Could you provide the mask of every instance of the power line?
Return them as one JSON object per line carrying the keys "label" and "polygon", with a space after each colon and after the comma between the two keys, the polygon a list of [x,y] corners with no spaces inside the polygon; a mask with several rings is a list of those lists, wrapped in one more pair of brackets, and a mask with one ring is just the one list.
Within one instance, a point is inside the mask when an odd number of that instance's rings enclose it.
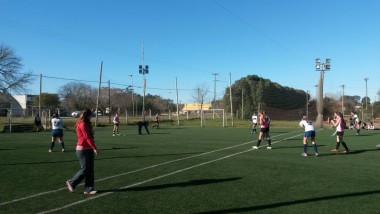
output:
{"label": "power line", "polygon": [[256,32],[265,38],[279,47],[285,50],[295,56],[299,58],[303,58],[303,57],[290,50],[290,49],[283,45],[279,42],[273,39],[269,36],[263,32],[258,29],[258,28],[254,26],[250,23],[242,18],[238,15],[230,10],[220,3],[215,0],[212,1],[212,2],[224,10],[229,14],[247,26],[252,30]]}

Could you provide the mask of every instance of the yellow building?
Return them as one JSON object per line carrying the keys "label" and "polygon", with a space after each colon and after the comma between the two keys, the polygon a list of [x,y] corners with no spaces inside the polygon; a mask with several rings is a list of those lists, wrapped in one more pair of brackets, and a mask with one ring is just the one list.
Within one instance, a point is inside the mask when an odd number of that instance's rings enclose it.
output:
{"label": "yellow building", "polygon": [[184,106],[182,110],[182,113],[184,113],[192,111],[199,111],[202,107],[202,110],[207,110],[212,108],[211,103],[202,103],[204,104],[196,103],[192,103],[188,104],[184,104]]}

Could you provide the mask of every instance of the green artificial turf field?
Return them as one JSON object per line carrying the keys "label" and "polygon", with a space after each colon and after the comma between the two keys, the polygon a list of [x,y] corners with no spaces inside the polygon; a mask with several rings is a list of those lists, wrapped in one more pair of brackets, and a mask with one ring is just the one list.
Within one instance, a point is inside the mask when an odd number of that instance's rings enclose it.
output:
{"label": "green artificial turf field", "polygon": [[380,211],[380,151],[375,146],[380,143],[380,132],[364,130],[359,137],[351,130],[346,130],[345,140],[351,150],[349,154],[337,154],[329,152],[335,145],[335,137],[330,136],[334,130],[324,129],[317,132],[317,140],[320,157],[314,157],[312,147],[309,145],[309,157],[301,157],[303,129],[272,127],[273,150],[267,150],[265,140],[259,150],[251,150],[257,141],[257,135],[251,134],[248,128],[224,128],[166,127],[150,130],[152,134],[137,135],[137,128],[133,126],[121,127],[121,135],[112,137],[112,127],[103,127],[95,128],[95,140],[100,152],[95,159],[95,184],[98,194],[90,196],[83,195],[83,185],[78,186],[74,193],[69,193],[65,187],[65,181],[73,176],[80,167],[75,154],[76,135],[72,132],[65,131],[66,153],[60,152],[60,145],[56,144],[54,152],[48,153],[50,141],[50,132],[31,133],[0,133],[0,213],[7,213],[198,213],[373,213]]}

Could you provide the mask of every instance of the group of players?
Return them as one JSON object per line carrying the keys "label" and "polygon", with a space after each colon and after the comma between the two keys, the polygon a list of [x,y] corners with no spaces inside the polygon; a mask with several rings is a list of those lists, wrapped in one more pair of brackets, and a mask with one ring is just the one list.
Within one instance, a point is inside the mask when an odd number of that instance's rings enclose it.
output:
{"label": "group of players", "polygon": [[[267,115],[265,111],[260,111],[258,116],[253,112],[252,119],[252,134],[256,133],[256,128],[259,123],[260,127],[260,130],[258,138],[257,145],[252,147],[254,149],[258,149],[263,139],[268,139],[268,144],[267,149],[272,149],[270,135],[269,136],[270,119],[268,115]],[[344,118],[341,112],[335,112],[333,120],[329,121],[335,128],[336,132],[333,134],[336,135],[336,144],[335,148],[330,151],[338,154],[340,145],[342,145],[344,149],[342,153],[346,154],[350,151],[347,145],[343,139],[345,126],[346,126]],[[315,139],[316,134],[314,125],[308,118],[307,116],[303,116],[302,120],[300,121],[299,126],[304,128],[305,132],[304,131],[303,144],[303,151],[302,156],[306,157],[308,156],[307,151],[308,143],[308,139],[311,140],[314,151],[314,156],[319,156],[318,152],[318,148]],[[356,133],[359,134],[359,132]]]}

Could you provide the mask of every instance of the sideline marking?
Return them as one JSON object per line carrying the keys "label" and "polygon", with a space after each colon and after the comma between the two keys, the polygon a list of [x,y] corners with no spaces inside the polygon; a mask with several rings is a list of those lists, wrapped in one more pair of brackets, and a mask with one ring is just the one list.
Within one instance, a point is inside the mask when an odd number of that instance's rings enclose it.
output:
{"label": "sideline marking", "polygon": [[[95,180],[95,182],[105,181],[106,180],[126,175],[131,174],[149,169],[155,168],[161,166],[193,158],[217,152],[230,149],[252,143],[256,141],[250,141],[240,144],[211,151],[191,156],[173,160],[153,165],[139,169],[119,174],[102,178],[100,179]],[[59,191],[66,190],[66,186],[58,189],[44,192],[31,195],[21,198],[15,199],[13,200],[0,203],[0,207],[1,206],[21,201],[29,199],[43,195],[54,193]],[[302,131],[300,130],[284,133],[271,137],[271,139],[284,135],[290,134],[292,133]],[[292,137],[286,138],[282,140],[281,141],[295,137],[300,136],[298,135]],[[79,185],[77,186],[80,186],[84,185],[83,183]],[[272,142],[273,145],[277,142]]]}

